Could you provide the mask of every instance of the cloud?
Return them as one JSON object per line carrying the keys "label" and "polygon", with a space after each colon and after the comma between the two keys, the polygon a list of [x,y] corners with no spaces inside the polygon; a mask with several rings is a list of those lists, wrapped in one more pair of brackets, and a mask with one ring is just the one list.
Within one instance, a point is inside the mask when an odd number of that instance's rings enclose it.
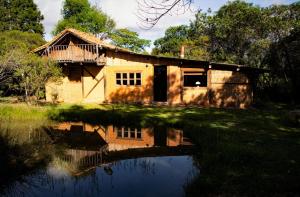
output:
{"label": "cloud", "polygon": [[190,19],[196,14],[191,12],[186,12],[185,14],[173,16],[168,15],[163,18],[156,26],[149,30],[144,30],[138,27],[138,19],[136,15],[137,9],[137,4],[136,0],[128,0],[124,1],[116,0],[101,0],[98,5],[102,10],[113,18],[116,22],[118,28],[128,28],[131,30],[137,31],[142,38],[153,40],[159,37],[163,36],[164,32],[167,27],[183,24],[188,24]]}
{"label": "cloud", "polygon": [[54,28],[54,27],[60,18],[61,20],[61,12],[63,1],[64,0],[34,0],[34,1],[38,6],[41,12],[44,16],[44,20],[43,23],[45,30],[45,38],[46,40],[50,40],[51,38],[51,32]]}

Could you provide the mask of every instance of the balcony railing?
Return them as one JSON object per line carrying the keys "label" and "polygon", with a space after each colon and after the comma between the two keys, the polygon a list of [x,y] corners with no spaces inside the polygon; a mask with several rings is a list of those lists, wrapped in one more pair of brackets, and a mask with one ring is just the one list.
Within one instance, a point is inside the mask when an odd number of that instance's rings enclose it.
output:
{"label": "balcony railing", "polygon": [[49,47],[45,50],[44,55],[45,55],[54,60],[60,62],[85,62],[96,63],[99,65],[104,65],[106,61],[106,59],[100,49],[99,45],[87,44],[78,44],[76,45],[56,45]]}

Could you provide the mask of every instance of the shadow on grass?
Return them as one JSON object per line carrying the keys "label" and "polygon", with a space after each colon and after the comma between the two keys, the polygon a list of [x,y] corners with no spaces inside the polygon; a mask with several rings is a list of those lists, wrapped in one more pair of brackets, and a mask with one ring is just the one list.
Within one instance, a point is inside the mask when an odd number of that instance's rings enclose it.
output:
{"label": "shadow on grass", "polygon": [[149,116],[149,112],[151,113],[152,109],[147,107],[147,110],[140,109],[136,106],[129,107],[125,109],[120,108],[108,107],[105,109],[86,109],[83,107],[78,105],[74,105],[69,108],[65,109],[57,109],[53,108],[49,113],[49,119],[57,121],[82,121],[91,124],[100,124],[104,126],[114,124],[112,125],[133,126],[140,126],[144,127],[156,125],[164,125],[173,124],[169,122],[170,121],[165,120],[158,115],[153,115]]}

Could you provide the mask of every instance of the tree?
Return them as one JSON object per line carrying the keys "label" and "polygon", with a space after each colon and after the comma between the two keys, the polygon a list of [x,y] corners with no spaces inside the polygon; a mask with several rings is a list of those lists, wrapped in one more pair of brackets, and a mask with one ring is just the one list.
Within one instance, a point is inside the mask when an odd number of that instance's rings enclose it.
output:
{"label": "tree", "polygon": [[[17,89],[25,95],[25,100],[28,101],[30,96],[35,96],[37,99],[44,98],[45,94],[45,88],[44,90],[46,84],[49,80],[54,81],[59,81],[62,74],[61,68],[59,67],[53,62],[48,59],[40,57],[35,54],[29,53],[26,53],[21,60],[21,66],[17,67],[15,71],[13,76],[14,76],[17,82]],[[20,58],[19,56],[15,58]]]}
{"label": "tree", "polygon": [[177,57],[179,56],[179,52],[181,45],[185,44],[188,40],[189,31],[189,27],[185,25],[179,25],[181,26],[176,26],[168,28],[165,32],[165,36],[154,41],[154,46],[155,46],[151,54],[158,55],[173,56]]}
{"label": "tree", "polygon": [[44,44],[46,42],[45,41],[41,35],[36,33],[23,32],[15,30],[14,31],[10,31],[0,32],[0,55],[2,55],[8,51],[15,48],[23,48],[27,50],[28,51],[30,51]]}
{"label": "tree", "polygon": [[185,57],[188,58],[206,60],[210,59],[209,58],[209,54],[207,50],[207,46],[209,43],[209,39],[207,36],[203,35],[195,36],[196,35],[191,36],[191,31],[190,27],[185,25],[180,25],[182,26],[176,26],[168,28],[165,33],[165,36],[156,40],[154,43],[154,47],[151,54],[158,55],[178,57],[180,53],[180,50],[181,46],[185,46]]}
{"label": "tree", "polygon": [[277,95],[287,95],[295,100],[300,99],[296,92],[299,87],[299,67],[299,59],[296,54],[299,54],[299,40],[298,40],[300,25],[300,2],[295,3],[288,5],[275,5],[265,8],[259,7],[239,0],[229,2],[213,14],[209,10],[207,13],[200,11],[196,14],[195,18],[190,24],[184,28],[172,27],[167,30],[164,37],[159,39],[154,42],[153,54],[165,54],[173,56],[178,56],[178,50],[181,44],[196,50],[187,51],[186,56],[190,58],[203,59],[209,59],[213,61],[241,64],[259,68],[265,68],[271,70],[270,74],[261,75],[259,82],[261,92],[269,92],[269,96],[273,98]]}
{"label": "tree", "polygon": [[99,9],[95,7],[91,6],[88,0],[65,0],[62,12],[63,19],[59,21],[52,33],[55,35],[60,32],[66,28],[73,28],[94,34],[102,34],[99,36],[105,36],[111,33],[115,26],[115,22],[108,16]]}
{"label": "tree", "polygon": [[288,5],[275,5],[263,9],[264,13],[268,18],[267,22],[265,23],[268,25],[269,29],[269,38],[274,42],[276,42],[290,35],[291,32],[295,29],[299,28],[300,26],[300,2],[298,2]]}
{"label": "tree", "polygon": [[20,31],[36,33],[43,34],[44,30],[43,26],[41,22],[43,19],[43,17],[41,13],[38,9],[36,4],[31,0],[0,0],[0,31],[15,30],[20,30]]}
{"label": "tree", "polygon": [[56,80],[61,76],[61,69],[53,62],[47,59],[38,56],[31,52],[31,50],[41,45],[45,42],[40,34],[36,34],[32,33],[16,31],[10,31],[6,32],[0,32],[0,90],[9,90],[10,93],[15,92],[19,94],[24,94],[27,101],[30,96],[35,96],[39,98],[43,97],[44,92],[44,88],[46,81],[51,79]]}
{"label": "tree", "polygon": [[[277,42],[272,43],[268,52],[268,57],[267,55],[266,60],[270,66],[271,71],[270,75],[272,80],[270,85],[277,88],[272,89],[272,92],[275,97],[280,91],[281,99],[291,99],[298,104],[300,101],[300,96],[299,92],[300,86],[300,56],[299,58],[300,50],[300,28],[297,28],[290,33],[290,35],[282,39]],[[289,96],[291,98],[285,98]]]}
{"label": "tree", "polygon": [[145,48],[150,46],[150,40],[140,39],[138,33],[129,30],[125,28],[121,29],[117,29],[110,37],[112,40],[112,44],[116,45],[117,46],[129,49],[132,51],[137,52],[145,52]]}
{"label": "tree", "polygon": [[21,65],[20,61],[16,60],[15,57],[21,57],[23,53],[24,54],[45,43],[45,42],[41,35],[40,34],[25,32],[17,31],[16,30],[12,31],[0,32],[0,83],[3,87],[4,84],[7,84],[8,80],[12,79],[13,72],[14,72],[17,67],[21,66]]}
{"label": "tree", "polygon": [[264,28],[263,22],[264,20],[260,7],[241,1],[233,1],[221,7],[211,21],[211,28],[209,31],[212,43],[212,53],[215,60],[241,64],[245,64],[245,60],[247,53],[247,51],[254,42],[260,39],[266,38],[267,32]]}

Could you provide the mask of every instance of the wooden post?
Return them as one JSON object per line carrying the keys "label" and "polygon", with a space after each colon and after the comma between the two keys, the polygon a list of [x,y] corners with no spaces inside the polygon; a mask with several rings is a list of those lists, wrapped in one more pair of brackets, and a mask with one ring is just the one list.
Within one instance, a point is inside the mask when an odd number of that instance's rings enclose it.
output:
{"label": "wooden post", "polygon": [[208,66],[207,75],[207,81],[208,95],[207,93],[208,99],[207,97],[208,102],[208,106],[210,107],[212,103],[211,102],[213,98],[211,97],[213,97],[212,82],[212,69],[211,71],[212,66],[210,65]]}
{"label": "wooden post", "polygon": [[48,46],[46,50],[47,51],[47,55],[49,58],[49,48]]}
{"label": "wooden post", "polygon": [[99,54],[97,53],[99,53],[98,44],[96,46],[96,61],[98,61]]}
{"label": "wooden post", "polygon": [[81,63],[80,62],[81,68],[81,76],[82,90],[82,101],[84,98],[84,71],[83,66],[85,66]]}

